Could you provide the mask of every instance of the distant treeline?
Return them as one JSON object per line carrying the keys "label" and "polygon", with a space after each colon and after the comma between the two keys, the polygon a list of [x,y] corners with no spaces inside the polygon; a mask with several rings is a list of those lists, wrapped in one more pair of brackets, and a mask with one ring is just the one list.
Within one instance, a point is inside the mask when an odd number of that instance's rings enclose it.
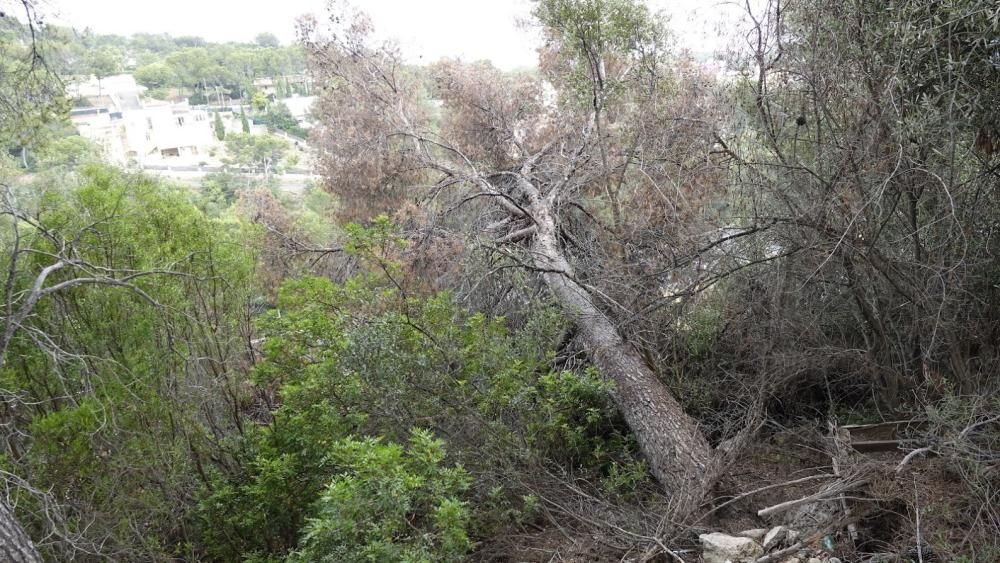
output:
{"label": "distant treeline", "polygon": [[300,47],[296,45],[283,46],[272,33],[259,33],[253,43],[212,43],[200,37],[187,36],[175,37],[165,34],[137,33],[129,36],[97,34],[87,30],[82,31],[49,25],[44,30],[48,52],[47,62],[57,74],[68,77],[93,76],[102,78],[124,72],[132,72],[138,82],[156,94],[165,95],[170,88],[185,88],[198,102],[209,94],[241,99],[255,92],[254,82],[259,79],[270,78],[278,96],[304,92],[304,86],[288,76],[305,72],[305,61]]}

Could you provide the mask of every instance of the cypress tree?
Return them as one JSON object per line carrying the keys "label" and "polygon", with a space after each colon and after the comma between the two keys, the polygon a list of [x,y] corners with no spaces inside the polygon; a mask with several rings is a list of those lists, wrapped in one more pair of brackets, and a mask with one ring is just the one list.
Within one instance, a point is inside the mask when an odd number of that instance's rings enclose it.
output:
{"label": "cypress tree", "polygon": [[215,134],[218,140],[222,142],[225,138],[225,128],[219,112],[215,112],[214,125]]}

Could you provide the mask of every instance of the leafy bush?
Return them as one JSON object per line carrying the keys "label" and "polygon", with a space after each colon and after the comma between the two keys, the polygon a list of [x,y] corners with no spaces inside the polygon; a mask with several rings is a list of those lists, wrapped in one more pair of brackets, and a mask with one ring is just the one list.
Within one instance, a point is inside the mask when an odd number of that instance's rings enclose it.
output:
{"label": "leafy bush", "polygon": [[611,399],[612,382],[601,378],[593,367],[581,372],[564,371],[549,373],[532,382],[526,382],[528,392],[535,395],[534,407],[526,411],[529,431],[534,443],[555,458],[583,467],[595,468],[601,471],[608,489],[629,492],[640,482],[648,478],[648,470],[643,462],[638,461],[637,447],[618,410]]}
{"label": "leafy bush", "polygon": [[217,217],[223,211],[233,204],[237,197],[239,191],[247,186],[247,180],[241,176],[228,171],[208,173],[201,179],[201,192],[197,200],[199,207],[209,216]]}
{"label": "leafy bush", "polygon": [[[468,550],[469,536],[483,537],[535,516],[538,502],[525,485],[540,464],[556,462],[602,478],[611,491],[629,493],[649,475],[610,395],[610,385],[595,373],[553,370],[551,349],[561,336],[563,318],[541,305],[531,324],[512,334],[504,320],[465,310],[447,293],[421,298],[408,296],[400,282],[402,271],[393,259],[403,245],[389,220],[380,217],[368,227],[348,226],[344,248],[370,268],[339,285],[323,278],[302,278],[283,285],[275,308],[258,323],[265,339],[264,360],[253,372],[257,387],[277,390],[278,406],[270,423],[248,432],[240,445],[242,471],[219,475],[202,502],[203,532],[211,554],[220,560],[280,556],[298,548],[298,560],[447,560]],[[449,462],[462,464],[461,480],[454,465],[444,466],[444,449],[430,434],[448,437]],[[456,504],[465,485],[471,485],[464,504]],[[415,427],[428,429],[415,435],[406,431]],[[396,445],[409,440],[409,450]]]}
{"label": "leafy bush", "polygon": [[[308,278],[287,283],[280,292],[277,306],[260,325],[266,338],[265,359],[254,372],[258,386],[279,389],[280,404],[270,424],[248,433],[242,474],[222,475],[202,504],[206,539],[215,558],[226,560],[285,553],[294,548],[303,525],[314,535],[348,533],[324,528],[323,504],[335,503],[337,514],[347,514],[349,499],[345,490],[370,494],[386,485],[366,482],[372,476],[416,471],[409,460],[393,471],[386,468],[406,456],[393,444],[408,439],[405,429],[420,425],[448,438],[452,459],[462,463],[475,483],[461,514],[471,522],[465,530],[478,537],[531,516],[530,494],[513,475],[530,475],[539,462],[550,460],[598,472],[609,488],[627,492],[649,476],[644,465],[636,461],[635,446],[608,393],[608,385],[594,373],[552,372],[547,367],[552,357],[538,351],[552,343],[534,331],[510,335],[501,320],[463,311],[446,293],[426,299],[403,298],[397,290],[380,285],[378,276],[363,274],[338,285],[324,279]],[[402,547],[359,534],[357,540],[377,558]],[[432,521],[439,510],[425,503],[406,510],[411,523]],[[351,245],[366,252],[379,253],[385,238],[369,232]],[[360,454],[370,447],[374,474],[365,474],[351,456]],[[356,509],[364,512],[372,501],[365,495]],[[351,481],[341,479],[347,466]]]}
{"label": "leafy bush", "polygon": [[132,288],[87,284],[67,287],[38,302],[26,327],[12,342],[7,358],[15,358],[0,374],[1,385],[34,407],[11,414],[10,423],[21,430],[10,463],[13,474],[29,475],[32,486],[58,500],[59,515],[26,512],[18,515],[39,538],[49,533],[55,520],[74,541],[55,545],[66,552],[46,551],[51,560],[73,560],[73,550],[100,546],[124,560],[160,560],[171,557],[187,539],[184,529],[193,510],[190,500],[200,485],[199,465],[205,461],[211,431],[229,432],[237,422],[225,414],[242,400],[232,379],[238,370],[222,373],[212,367],[238,361],[239,350],[226,351],[220,344],[235,331],[250,289],[252,262],[245,244],[254,240],[240,226],[209,220],[190,203],[187,190],[175,189],[142,175],[127,175],[102,166],[85,166],[66,176],[67,187],[54,187],[39,177],[39,184],[23,186],[20,199],[47,235],[23,239],[32,249],[11,266],[15,293],[33,285],[38,272],[54,261],[55,241],[72,241],[74,259],[89,266],[80,269],[62,268],[50,273],[47,287],[98,271],[150,272],[131,281]]}
{"label": "leafy bush", "polygon": [[301,549],[288,557],[291,562],[389,561],[419,562],[460,561],[472,546],[467,533],[468,508],[460,498],[469,485],[469,476],[461,466],[442,466],[445,455],[443,443],[424,430],[412,430],[409,449],[374,438],[341,440],[332,447],[331,457],[344,472],[333,479],[317,502],[317,516],[309,520],[305,528]]}
{"label": "leafy bush", "polygon": [[307,137],[307,132],[299,125],[298,121],[291,112],[287,105],[281,102],[277,102],[270,105],[267,109],[267,111],[254,118],[255,122],[266,125],[269,131],[280,130],[295,136],[302,138]]}

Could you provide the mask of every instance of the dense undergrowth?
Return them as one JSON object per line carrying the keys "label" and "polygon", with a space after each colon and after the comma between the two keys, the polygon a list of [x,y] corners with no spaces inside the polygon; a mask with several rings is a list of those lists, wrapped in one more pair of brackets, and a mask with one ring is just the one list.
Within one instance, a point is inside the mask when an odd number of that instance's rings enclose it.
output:
{"label": "dense undergrowth", "polygon": [[[101,164],[98,148],[71,133],[61,83],[37,69],[27,29],[13,24],[0,29],[0,132],[8,152],[0,157],[0,319],[0,508],[8,507],[46,559],[57,561],[422,561],[664,558],[668,546],[690,547],[699,531],[768,526],[756,510],[810,490],[780,487],[729,503],[744,492],[830,468],[830,426],[910,418],[898,450],[879,457],[846,456],[866,471],[865,490],[849,499],[860,536],[853,547],[842,531],[829,534],[843,558],[991,561],[999,554],[997,373],[1000,366],[997,61],[999,12],[989,1],[897,2],[892,11],[863,1],[774,3],[747,22],[753,44],[724,61],[734,71],[719,77],[690,59],[667,51],[662,26],[639,4],[626,0],[538,1],[546,41],[538,71],[505,73],[485,63],[408,66],[393,47],[373,44],[367,19],[333,18],[346,34],[326,37],[303,21],[305,53],[321,87],[314,136],[324,185],[284,194],[274,175],[211,174],[194,190]],[[676,491],[660,488],[624,415],[615,375],[598,371],[595,353],[638,357],[712,449],[718,480],[689,513],[676,515]],[[586,321],[551,289],[568,278],[621,339],[597,353],[581,344]],[[574,271],[545,268],[531,240],[550,219],[552,245]]]}

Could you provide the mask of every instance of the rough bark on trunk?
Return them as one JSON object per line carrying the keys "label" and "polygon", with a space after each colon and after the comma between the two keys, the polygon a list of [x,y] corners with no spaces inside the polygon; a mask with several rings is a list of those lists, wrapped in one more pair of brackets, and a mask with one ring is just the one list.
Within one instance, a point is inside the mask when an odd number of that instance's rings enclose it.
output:
{"label": "rough bark on trunk", "polygon": [[4,501],[0,499],[0,561],[15,563],[41,563],[42,560],[32,541]]}
{"label": "rough bark on trunk", "polygon": [[694,420],[689,416],[634,348],[626,342],[612,322],[594,303],[589,292],[574,279],[573,271],[558,243],[556,221],[552,213],[553,201],[549,198],[535,198],[530,210],[537,230],[531,244],[536,267],[542,270],[545,281],[573,322],[593,364],[616,384],[616,401],[649,464],[654,476],[673,499],[676,514],[682,517],[692,513],[703,499],[710,484],[712,469],[713,451]]}

